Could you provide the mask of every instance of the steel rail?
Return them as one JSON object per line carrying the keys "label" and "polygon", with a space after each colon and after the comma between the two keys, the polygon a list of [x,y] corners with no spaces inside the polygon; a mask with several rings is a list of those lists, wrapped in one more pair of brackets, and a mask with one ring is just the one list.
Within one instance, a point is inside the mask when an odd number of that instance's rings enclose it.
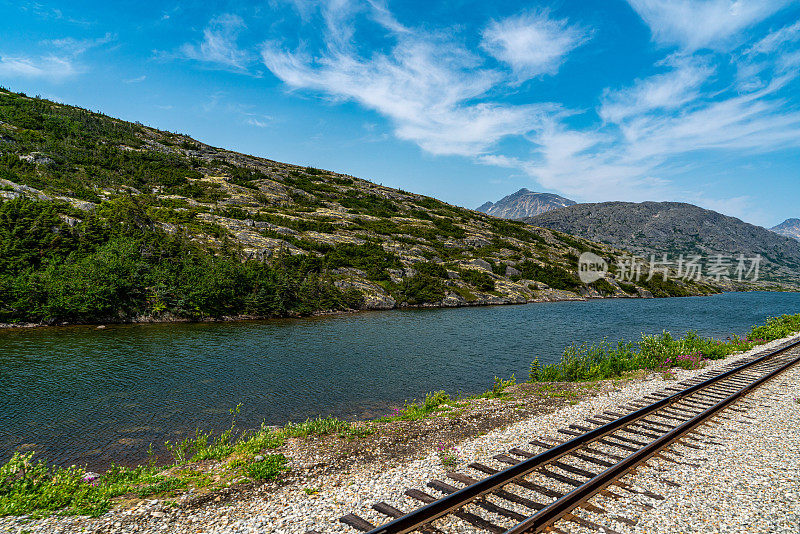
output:
{"label": "steel rail", "polygon": [[567,455],[591,442],[604,437],[631,423],[702,389],[763,362],[783,352],[800,345],[800,339],[787,343],[739,366],[735,367],[623,416],[606,424],[569,440],[519,463],[417,509],[403,516],[370,530],[366,534],[406,534],[456,510],[482,496],[497,490],[534,471],[541,466]]}
{"label": "steel rail", "polygon": [[552,524],[565,515],[645,461],[680,438],[755,388],[800,362],[800,355],[793,359],[751,382],[719,402],[700,413],[621,461],[550,504],[513,528],[507,530],[504,534],[520,534],[538,531]]}

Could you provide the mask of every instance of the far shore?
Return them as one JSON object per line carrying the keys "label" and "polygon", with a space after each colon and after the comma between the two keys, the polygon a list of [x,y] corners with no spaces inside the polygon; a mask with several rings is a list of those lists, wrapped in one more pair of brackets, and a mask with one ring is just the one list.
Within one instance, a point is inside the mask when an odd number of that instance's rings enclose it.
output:
{"label": "far shore", "polygon": [[[105,320],[93,322],[66,322],[40,323],[25,322],[15,323],[0,323],[0,329],[61,327],[66,326],[91,326],[104,327],[108,325],[160,324],[179,323],[213,323],[297,319],[328,316],[347,315],[365,312],[403,310],[453,308],[517,305],[575,301],[580,302],[605,299],[629,299],[682,298],[678,296],[662,297],[655,297],[650,294],[644,295],[589,295],[585,296],[565,291],[551,290],[546,296],[529,299],[512,300],[499,297],[495,299],[483,299],[473,302],[467,302],[456,305],[431,304],[382,307],[342,310],[321,310],[308,315],[267,316],[245,315],[199,318],[188,318],[169,315],[136,317],[131,319]],[[780,289],[754,288],[746,291],[800,292],[800,288]],[[718,293],[686,295],[681,297],[701,297],[730,292],[746,292],[741,290],[726,290]]]}

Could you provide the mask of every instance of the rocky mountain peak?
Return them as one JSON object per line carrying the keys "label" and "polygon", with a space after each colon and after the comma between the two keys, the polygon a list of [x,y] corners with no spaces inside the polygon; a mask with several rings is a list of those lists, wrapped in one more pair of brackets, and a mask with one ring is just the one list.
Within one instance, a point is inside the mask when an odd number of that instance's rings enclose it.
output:
{"label": "rocky mountain peak", "polygon": [[495,203],[487,202],[476,209],[479,211],[497,217],[511,219],[517,219],[534,216],[551,210],[575,204],[572,200],[550,193],[538,193],[522,187],[520,190],[503,198]]}
{"label": "rocky mountain peak", "polygon": [[796,218],[789,218],[780,224],[770,229],[771,231],[789,238],[800,240],[800,219]]}

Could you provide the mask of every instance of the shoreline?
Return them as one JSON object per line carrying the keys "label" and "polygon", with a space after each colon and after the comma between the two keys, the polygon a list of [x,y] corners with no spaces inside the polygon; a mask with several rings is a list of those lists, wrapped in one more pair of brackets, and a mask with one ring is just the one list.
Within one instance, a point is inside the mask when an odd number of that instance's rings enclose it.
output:
{"label": "shoreline", "polygon": [[308,315],[266,316],[240,315],[196,319],[177,317],[139,317],[128,320],[110,320],[93,322],[27,323],[0,323],[0,329],[50,328],[84,326],[92,326],[103,328],[107,325],[184,324],[204,324],[261,321],[304,319],[318,317],[354,315],[364,312],[421,310],[428,309],[448,309],[539,304],[558,302],[585,302],[595,300],[663,299],[701,297],[708,297],[725,293],[762,291],[771,292],[800,292],[794,291],[755,288],[750,290],[734,289],[711,293],[663,297],[656,297],[652,295],[612,295],[604,296],[569,294],[571,295],[560,295],[569,292],[557,290],[546,296],[529,299],[495,301],[492,299],[454,304],[445,304],[441,303],[416,305],[397,306],[390,308],[376,307],[372,308],[341,310],[319,310]]}

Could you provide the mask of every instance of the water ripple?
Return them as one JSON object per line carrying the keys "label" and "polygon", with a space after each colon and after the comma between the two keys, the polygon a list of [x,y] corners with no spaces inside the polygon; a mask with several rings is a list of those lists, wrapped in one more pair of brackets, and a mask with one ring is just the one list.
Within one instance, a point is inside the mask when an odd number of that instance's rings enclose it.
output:
{"label": "water ripple", "polygon": [[493,376],[525,378],[530,360],[555,361],[568,343],[585,341],[631,339],[668,329],[678,334],[694,328],[703,334],[724,337],[733,332],[741,333],[770,315],[800,312],[800,293],[733,293],[711,297],[653,300],[610,300],[480,308],[376,312],[336,317],[221,324],[119,325],[100,330],[87,327],[0,331],[0,461],[20,447],[34,447],[49,459],[61,464],[86,463],[100,469],[112,461],[141,462],[149,442],[164,456],[163,441],[183,438],[197,427],[223,429],[230,423],[229,409],[242,402],[241,424],[249,428],[328,414],[343,418],[374,417],[388,411],[388,407],[439,389],[476,393],[491,387]]}

